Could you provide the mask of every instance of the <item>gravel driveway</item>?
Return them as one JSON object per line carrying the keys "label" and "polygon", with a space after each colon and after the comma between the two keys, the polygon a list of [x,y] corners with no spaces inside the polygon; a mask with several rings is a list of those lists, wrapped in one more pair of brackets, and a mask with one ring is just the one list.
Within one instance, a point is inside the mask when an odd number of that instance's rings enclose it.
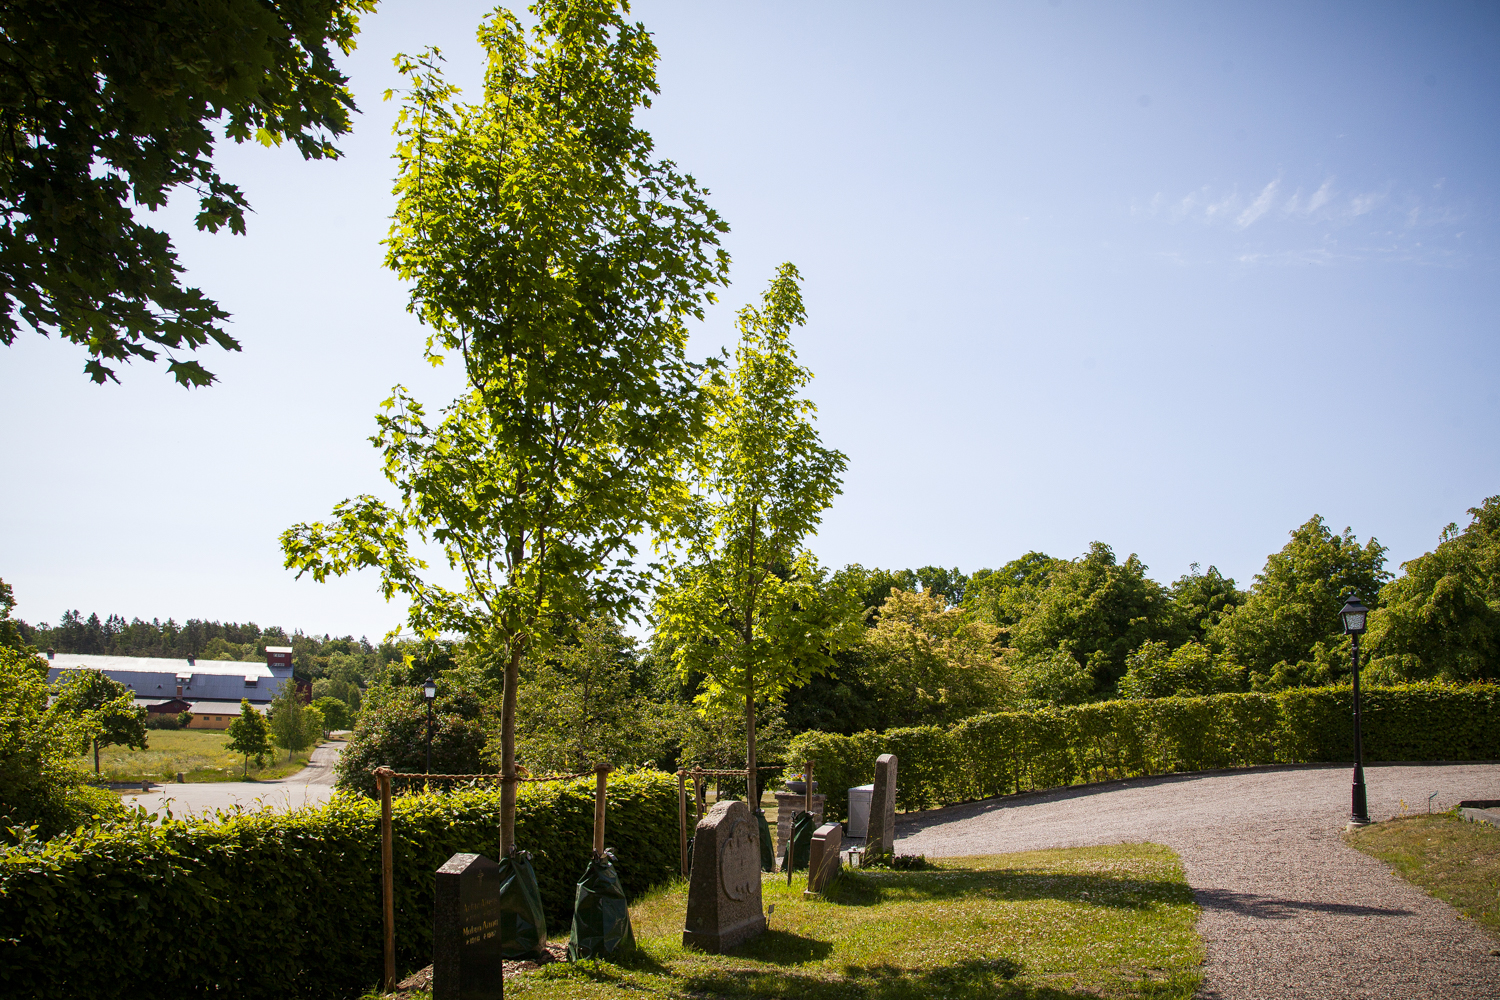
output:
{"label": "gravel driveway", "polygon": [[[1199,925],[1208,953],[1202,998],[1440,998],[1500,997],[1500,958],[1490,955],[1498,943],[1451,908],[1399,878],[1378,861],[1345,845],[1339,837],[1349,813],[1350,767],[1337,766],[1159,777],[997,799],[897,817],[898,851],[939,857],[1140,841],[1164,843],[1178,850],[1202,911]],[[1371,818],[1383,819],[1407,810],[1425,812],[1430,792],[1435,812],[1468,798],[1500,798],[1500,764],[1370,766],[1366,771]]]}
{"label": "gravel driveway", "polygon": [[333,766],[346,743],[341,741],[330,741],[313,750],[307,767],[288,778],[276,781],[237,782],[170,783],[156,786],[151,792],[125,795],[122,800],[126,806],[142,805],[153,813],[169,809],[178,817],[188,814],[206,814],[218,809],[228,809],[238,806],[248,810],[270,808],[276,811],[286,811],[306,805],[317,805],[328,800],[333,792]]}

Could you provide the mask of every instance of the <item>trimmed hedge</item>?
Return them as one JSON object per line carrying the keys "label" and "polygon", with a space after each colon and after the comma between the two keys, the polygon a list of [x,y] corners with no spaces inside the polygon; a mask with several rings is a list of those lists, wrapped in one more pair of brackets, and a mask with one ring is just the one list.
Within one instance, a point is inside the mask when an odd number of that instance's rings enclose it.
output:
{"label": "trimmed hedge", "polygon": [[[265,812],[222,815],[213,821],[152,823],[138,812],[130,821],[0,850],[0,994],[31,998],[208,996],[235,998],[306,996],[320,1000],[357,995],[378,980],[381,968],[379,803],[351,796],[338,796],[325,806],[281,814]],[[434,871],[455,852],[496,855],[500,797],[497,789],[463,789],[451,793],[402,796],[392,804],[398,968],[410,970],[430,964]],[[563,934],[570,921],[575,890],[592,850],[593,778],[561,784],[522,785],[517,799],[517,843],[532,852],[548,921]],[[614,775],[608,784],[607,843],[617,851],[623,884],[631,897],[678,874],[676,780],[662,772]]]}
{"label": "trimmed hedge", "polygon": [[[819,785],[829,793],[827,808],[831,818],[844,818],[848,807],[844,789],[870,782],[876,757],[889,751],[899,757],[898,807],[914,811],[1014,792],[1116,778],[1269,764],[1348,761],[1352,756],[1352,689],[1341,687],[1287,690],[1276,694],[1239,693],[1201,697],[1119,701],[976,716],[947,727],[923,726],[845,736],[808,731],[793,738],[786,756],[795,763],[813,760]],[[1410,684],[1362,691],[1366,761],[1500,759],[1500,686],[1481,684],[1462,687],[1436,684]]]}

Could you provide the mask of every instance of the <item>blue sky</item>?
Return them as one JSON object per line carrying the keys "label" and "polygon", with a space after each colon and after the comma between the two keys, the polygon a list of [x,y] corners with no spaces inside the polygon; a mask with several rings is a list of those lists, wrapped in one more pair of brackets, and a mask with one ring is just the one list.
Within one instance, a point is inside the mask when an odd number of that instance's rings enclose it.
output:
{"label": "blue sky", "polygon": [[[1497,195],[1500,191],[1500,9],[1491,4],[1136,4],[1029,1],[1005,4],[635,3],[633,11],[658,37],[662,94],[644,118],[661,151],[704,182],[732,228],[733,284],[692,342],[699,356],[733,343],[732,309],[757,295],[783,259],[803,270],[810,322],[797,338],[826,443],[849,454],[845,488],[812,546],[826,564],[996,566],[1032,548],[1073,557],[1095,539],[1140,555],[1163,582],[1201,562],[1247,582],[1291,529],[1315,513],[1389,546],[1392,565],[1432,548],[1440,528],[1500,489],[1497,443]],[[54,622],[64,609],[237,620],[375,637],[403,619],[367,575],[320,586],[281,570],[277,534],[358,492],[386,492],[367,438],[377,404],[398,381],[439,402],[452,383],[420,362],[421,335],[379,248],[390,210],[392,54],[437,44],[472,98],[482,69],[472,32],[486,6],[388,2],[370,18],[347,65],[362,113],[338,163],[305,163],[290,149],[223,146],[219,162],[255,206],[248,237],[197,235],[186,198],[160,214],[196,284],[230,310],[244,353],[204,356],[222,384],[190,393],[144,364],[125,370],[122,386],[88,384],[77,348],[29,334],[0,354],[1,450],[10,488],[0,492],[0,576],[15,586],[24,619]]]}

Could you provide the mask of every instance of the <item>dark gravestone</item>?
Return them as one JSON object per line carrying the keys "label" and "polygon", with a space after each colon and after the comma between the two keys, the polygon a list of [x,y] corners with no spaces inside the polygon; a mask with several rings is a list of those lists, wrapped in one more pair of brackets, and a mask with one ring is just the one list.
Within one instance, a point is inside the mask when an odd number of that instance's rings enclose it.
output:
{"label": "dark gravestone", "polygon": [[891,856],[894,850],[895,802],[897,791],[897,757],[892,754],[882,754],[877,758],[870,810],[866,856]]}
{"label": "dark gravestone", "polygon": [[719,801],[695,828],[683,945],[718,954],[765,932],[767,925],[762,909],[760,835],[756,818],[743,801]]}
{"label": "dark gravestone", "polygon": [[500,882],[499,865],[478,854],[455,854],[436,872],[433,957],[432,1000],[499,1000],[502,996],[502,956],[500,932]]}

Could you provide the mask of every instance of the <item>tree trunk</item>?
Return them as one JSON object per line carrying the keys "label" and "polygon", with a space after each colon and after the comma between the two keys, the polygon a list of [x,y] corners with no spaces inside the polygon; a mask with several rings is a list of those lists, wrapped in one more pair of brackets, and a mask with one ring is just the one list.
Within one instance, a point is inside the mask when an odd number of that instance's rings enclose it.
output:
{"label": "tree trunk", "polygon": [[100,775],[100,754],[99,743],[97,739],[93,740],[94,759],[96,775],[96,780]]}
{"label": "tree trunk", "polygon": [[747,734],[747,803],[752,811],[759,809],[759,801],[757,779],[758,775],[756,751],[755,709],[754,691],[746,694]]}
{"label": "tree trunk", "polygon": [[516,771],[515,758],[515,719],[521,650],[518,642],[514,638],[510,645],[510,654],[506,663],[502,713],[502,760],[501,764],[502,782],[500,852],[502,858],[506,858],[515,846]]}

